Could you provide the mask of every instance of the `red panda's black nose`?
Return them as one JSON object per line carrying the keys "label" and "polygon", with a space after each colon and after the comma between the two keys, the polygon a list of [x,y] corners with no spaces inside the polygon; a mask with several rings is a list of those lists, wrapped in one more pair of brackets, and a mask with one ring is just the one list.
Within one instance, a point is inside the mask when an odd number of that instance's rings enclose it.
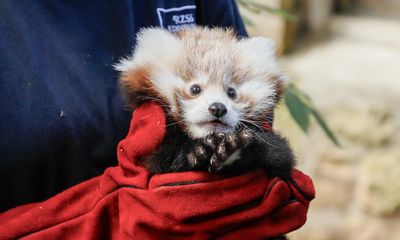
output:
{"label": "red panda's black nose", "polygon": [[213,102],[208,109],[211,114],[218,118],[224,116],[227,112],[226,106],[224,104],[217,102]]}

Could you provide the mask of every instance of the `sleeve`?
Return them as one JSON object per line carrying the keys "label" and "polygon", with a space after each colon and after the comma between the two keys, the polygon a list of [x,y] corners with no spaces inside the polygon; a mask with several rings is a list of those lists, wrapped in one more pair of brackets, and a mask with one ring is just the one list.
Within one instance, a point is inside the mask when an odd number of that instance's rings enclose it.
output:
{"label": "sleeve", "polygon": [[239,12],[236,2],[233,0],[196,0],[197,9],[196,16],[198,25],[213,27],[231,27],[236,30],[239,36],[247,37],[247,33],[242,19]]}

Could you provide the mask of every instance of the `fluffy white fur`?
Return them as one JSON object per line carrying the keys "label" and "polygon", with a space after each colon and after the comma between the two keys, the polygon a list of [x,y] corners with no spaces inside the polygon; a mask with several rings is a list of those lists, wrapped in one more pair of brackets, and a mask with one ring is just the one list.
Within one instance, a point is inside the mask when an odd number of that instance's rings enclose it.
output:
{"label": "fluffy white fur", "polygon": [[[238,40],[229,32],[219,29],[195,28],[191,30],[186,30],[177,36],[165,30],[157,28],[150,28],[141,30],[137,37],[137,43],[133,56],[123,59],[115,68],[122,72],[128,72],[144,66],[149,69],[153,88],[165,98],[170,106],[172,112],[177,112],[179,107],[184,111],[181,121],[185,122],[189,133],[194,138],[205,137],[217,129],[222,132],[232,132],[242,119],[249,118],[245,114],[256,116],[262,112],[270,110],[275,104],[274,97],[277,93],[276,82],[271,81],[270,76],[278,74],[283,76],[276,63],[275,52],[275,45],[272,40],[260,37]],[[227,108],[227,114],[219,119],[226,125],[215,126],[203,124],[217,119],[208,110],[209,106],[215,102],[223,103]],[[199,95],[192,98],[186,98],[180,95],[176,96],[178,90],[184,91],[190,95],[190,87],[194,84],[198,84],[202,87],[202,91]],[[237,95],[236,99],[229,98],[226,92],[229,87],[235,88]],[[252,101],[238,101],[244,96]],[[245,111],[251,105],[252,111],[249,113]],[[279,77],[278,81],[285,81],[285,77]],[[185,79],[185,75],[193,76],[189,79]],[[177,97],[179,101],[178,105],[174,101]]]}
{"label": "fluffy white fur", "polygon": [[183,107],[184,111],[185,109],[183,118],[185,119],[189,126],[190,134],[196,138],[204,137],[216,130],[212,127],[208,127],[203,124],[217,119],[209,113],[208,109],[211,104],[215,102],[219,102],[224,104],[227,109],[227,114],[219,119],[222,122],[226,124],[226,126],[219,126],[218,131],[226,133],[231,132],[235,130],[235,128],[239,122],[239,109],[235,108],[233,101],[228,97],[226,93],[222,87],[217,85],[205,89],[199,97],[191,100],[182,100]]}
{"label": "fluffy white fur", "polygon": [[136,38],[137,42],[132,56],[122,59],[116,66],[115,64],[115,69],[121,72],[129,71],[139,66],[139,65],[150,64],[157,67],[164,68],[169,68],[174,59],[178,58],[181,53],[182,49],[182,42],[178,38],[167,31],[167,30],[159,28],[146,28],[148,29],[143,29],[137,34]]}

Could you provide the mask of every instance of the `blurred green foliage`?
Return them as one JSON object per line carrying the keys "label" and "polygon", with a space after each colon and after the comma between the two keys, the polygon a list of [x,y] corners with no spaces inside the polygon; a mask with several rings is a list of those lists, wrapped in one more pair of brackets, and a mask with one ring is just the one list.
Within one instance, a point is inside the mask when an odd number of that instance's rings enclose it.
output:
{"label": "blurred green foliage", "polygon": [[292,117],[302,130],[306,133],[308,133],[309,126],[310,122],[310,118],[314,118],[330,140],[337,146],[341,146],[338,140],[332,131],[328,126],[326,122],[322,116],[317,109],[316,109],[309,96],[299,89],[293,84],[289,84],[284,94],[284,101]]}
{"label": "blurred green foliage", "polygon": [[[289,21],[296,21],[298,17],[294,14],[285,9],[279,8],[270,7],[270,6],[249,0],[236,0],[238,4],[242,6],[244,8],[250,11],[258,14],[264,12],[268,12],[282,17]],[[244,16],[242,16],[245,23],[245,24],[249,25],[253,25],[253,23],[248,17]]]}

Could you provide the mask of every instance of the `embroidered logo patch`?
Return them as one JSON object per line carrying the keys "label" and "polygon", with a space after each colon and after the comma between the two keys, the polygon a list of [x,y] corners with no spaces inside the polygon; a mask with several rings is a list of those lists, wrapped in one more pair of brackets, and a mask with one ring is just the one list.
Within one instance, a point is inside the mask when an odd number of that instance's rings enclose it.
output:
{"label": "embroidered logo patch", "polygon": [[165,8],[157,8],[157,12],[159,20],[161,27],[165,28],[172,32],[174,32],[178,31],[182,29],[194,27],[195,25],[195,14],[196,6],[194,5],[187,5],[182,7],[163,9]]}

